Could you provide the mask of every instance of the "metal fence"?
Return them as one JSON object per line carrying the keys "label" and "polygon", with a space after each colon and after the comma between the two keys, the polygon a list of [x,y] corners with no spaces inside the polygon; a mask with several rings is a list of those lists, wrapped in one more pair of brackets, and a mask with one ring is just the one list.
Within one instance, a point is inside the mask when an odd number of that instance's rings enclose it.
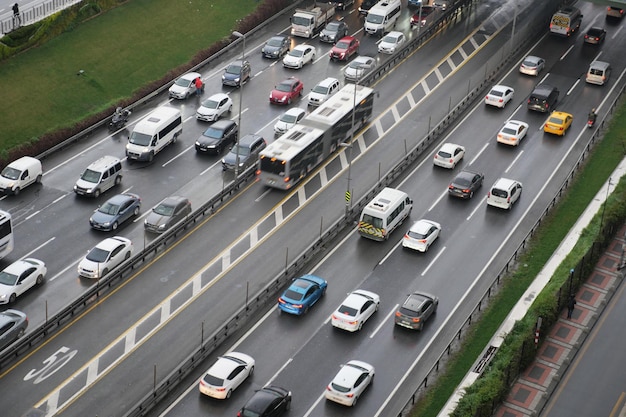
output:
{"label": "metal fence", "polygon": [[4,16],[0,18],[0,29],[2,34],[6,34],[22,26],[30,25],[51,15],[54,13],[81,2],[83,0],[48,0],[23,10],[20,8],[18,16]]}

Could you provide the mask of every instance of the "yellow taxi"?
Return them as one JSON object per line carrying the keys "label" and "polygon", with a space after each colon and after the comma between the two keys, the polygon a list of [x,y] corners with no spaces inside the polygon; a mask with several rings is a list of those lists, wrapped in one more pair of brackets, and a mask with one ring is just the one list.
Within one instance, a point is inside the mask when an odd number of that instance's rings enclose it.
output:
{"label": "yellow taxi", "polygon": [[544,125],[544,132],[562,136],[565,135],[566,131],[570,126],[573,120],[573,115],[568,113],[558,111],[554,111],[547,119]]}

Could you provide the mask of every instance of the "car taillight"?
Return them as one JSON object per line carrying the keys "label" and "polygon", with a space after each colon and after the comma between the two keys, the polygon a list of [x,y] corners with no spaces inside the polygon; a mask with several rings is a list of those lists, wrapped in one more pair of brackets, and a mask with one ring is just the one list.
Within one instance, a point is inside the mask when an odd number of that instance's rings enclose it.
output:
{"label": "car taillight", "polygon": [[454,159],[452,158],[450,158],[449,161],[451,163],[453,163]]}
{"label": "car taillight", "polygon": [[220,387],[222,388],[218,388],[215,390],[221,392],[226,390],[226,388],[224,387]]}
{"label": "car taillight", "polygon": [[463,191],[462,189],[463,193],[468,193],[471,191],[468,189],[463,189]]}
{"label": "car taillight", "polygon": [[354,395],[354,393],[350,393],[345,395],[347,396],[345,397],[352,398]]}
{"label": "car taillight", "polygon": [[416,323],[420,322],[420,318],[414,318],[411,320],[415,323]]}
{"label": "car taillight", "polygon": [[401,314],[398,310],[395,314],[396,317],[400,317],[401,315]]}
{"label": "car taillight", "polygon": [[500,99],[497,101],[502,102],[503,102],[503,99]]}
{"label": "car taillight", "polygon": [[299,304],[295,305],[291,305],[295,308],[300,309],[304,306],[302,304]]}
{"label": "car taillight", "polygon": [[290,181],[290,177],[288,176],[284,178],[284,182],[289,182]]}
{"label": "car taillight", "polygon": [[407,234],[405,234],[404,237],[404,239],[410,239],[409,235]]}
{"label": "car taillight", "polygon": [[426,243],[426,239],[421,239],[417,242],[423,243]]}
{"label": "car taillight", "polygon": [[332,316],[331,314],[332,319],[337,320],[338,320],[338,317],[337,316],[333,314]]}
{"label": "car taillight", "polygon": [[455,188],[454,187],[453,185],[449,185],[449,187],[447,187],[451,190]]}

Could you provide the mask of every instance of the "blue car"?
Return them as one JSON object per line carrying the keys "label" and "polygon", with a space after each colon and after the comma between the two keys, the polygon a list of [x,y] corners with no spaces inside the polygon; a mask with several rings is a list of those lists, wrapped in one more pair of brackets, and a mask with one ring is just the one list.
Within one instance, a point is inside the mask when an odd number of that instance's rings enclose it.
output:
{"label": "blue car", "polygon": [[328,285],[326,280],[316,276],[308,274],[294,280],[288,289],[282,295],[278,301],[278,307],[283,311],[291,314],[300,315],[305,314],[325,293]]}
{"label": "blue car", "polygon": [[96,210],[89,220],[91,227],[97,230],[106,231],[116,230],[120,224],[139,214],[141,204],[141,200],[138,195],[130,193],[124,193],[112,197]]}

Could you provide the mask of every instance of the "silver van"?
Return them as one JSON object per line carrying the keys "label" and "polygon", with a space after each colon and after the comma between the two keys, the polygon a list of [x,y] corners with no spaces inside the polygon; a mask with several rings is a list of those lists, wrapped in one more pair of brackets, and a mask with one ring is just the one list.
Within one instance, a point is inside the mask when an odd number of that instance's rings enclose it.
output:
{"label": "silver van", "polygon": [[586,75],[585,81],[592,84],[603,85],[607,82],[610,76],[612,70],[611,66],[608,62],[598,61],[593,61],[590,65]]}
{"label": "silver van", "polygon": [[88,166],[77,181],[73,188],[75,193],[79,195],[90,196],[97,198],[102,193],[114,186],[120,184],[122,179],[122,165],[120,159],[112,156],[105,156],[100,158]]}
{"label": "silver van", "polygon": [[5,167],[0,174],[0,192],[8,194],[19,194],[20,190],[33,183],[41,183],[42,179],[42,164],[38,159],[28,156],[24,156],[12,162]]}

